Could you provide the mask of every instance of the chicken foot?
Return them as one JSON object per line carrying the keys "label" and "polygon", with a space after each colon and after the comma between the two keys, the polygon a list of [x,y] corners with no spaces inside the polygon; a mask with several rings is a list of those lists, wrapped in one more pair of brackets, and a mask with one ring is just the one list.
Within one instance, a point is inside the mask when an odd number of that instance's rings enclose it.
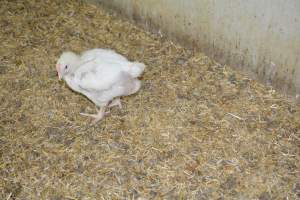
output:
{"label": "chicken foot", "polygon": [[95,124],[99,121],[103,119],[105,116],[105,115],[109,113],[109,111],[105,112],[105,110],[106,106],[101,106],[99,110],[97,108],[98,113],[96,114],[80,113],[80,115],[81,115],[94,118],[93,122],[91,123]]}
{"label": "chicken foot", "polygon": [[[105,110],[106,106],[101,106],[99,110],[97,108],[97,112],[99,113],[95,114],[81,113],[79,114],[81,115],[94,118],[93,122],[91,123],[95,124],[101,120],[105,117],[105,115],[110,113],[109,111],[105,112]],[[122,108],[122,104],[121,103],[120,98],[115,98],[117,99],[112,100],[110,104],[107,106],[110,107],[119,106],[120,110]]]}
{"label": "chicken foot", "polygon": [[112,100],[110,104],[109,103],[108,107],[112,107],[117,106],[121,109],[122,109],[122,106],[120,98],[115,98],[117,99]]}

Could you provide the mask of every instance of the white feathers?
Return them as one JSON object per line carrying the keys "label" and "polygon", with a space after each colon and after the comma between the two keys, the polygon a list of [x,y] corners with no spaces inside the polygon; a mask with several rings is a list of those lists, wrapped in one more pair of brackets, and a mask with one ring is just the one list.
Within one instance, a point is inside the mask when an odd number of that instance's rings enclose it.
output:
{"label": "white feathers", "polygon": [[83,52],[80,56],[70,52],[62,54],[57,63],[57,71],[59,76],[67,82],[68,86],[74,90],[83,94],[86,96],[98,106],[106,106],[115,98],[122,96],[126,96],[137,92],[141,86],[140,80],[136,79],[144,72],[145,66],[143,63],[129,61],[123,56],[112,50],[104,49],[94,49]]}
{"label": "white feathers", "polygon": [[137,62],[133,62],[130,66],[125,66],[124,65],[124,69],[126,67],[126,70],[132,77],[136,77],[135,78],[140,76],[143,72],[145,68],[145,65],[142,63]]}

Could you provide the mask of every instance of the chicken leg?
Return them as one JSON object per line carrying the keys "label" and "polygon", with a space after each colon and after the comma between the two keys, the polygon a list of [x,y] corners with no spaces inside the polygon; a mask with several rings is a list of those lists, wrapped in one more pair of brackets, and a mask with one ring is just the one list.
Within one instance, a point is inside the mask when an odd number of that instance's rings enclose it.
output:
{"label": "chicken leg", "polygon": [[90,114],[84,113],[80,113],[80,115],[86,116],[94,118],[93,122],[91,123],[95,124],[99,121],[104,118],[105,115],[109,113],[109,112],[110,111],[106,112],[105,111],[106,106],[101,106],[99,110],[96,110],[99,112],[96,114]]}
{"label": "chicken leg", "polygon": [[[105,112],[105,110],[106,106],[101,106],[99,110],[96,110],[99,112],[96,114],[80,113],[80,115],[81,115],[94,118],[93,122],[91,123],[95,124],[99,121],[103,119],[104,118],[106,114],[110,113],[109,111]],[[109,103],[108,107],[119,106],[120,110],[122,108],[122,104],[121,103],[120,98],[115,98],[117,99],[112,100],[110,104]]]}
{"label": "chicken leg", "polygon": [[110,104],[109,103],[108,107],[112,107],[117,106],[121,109],[122,109],[122,106],[120,98],[115,98],[117,99],[112,100]]}

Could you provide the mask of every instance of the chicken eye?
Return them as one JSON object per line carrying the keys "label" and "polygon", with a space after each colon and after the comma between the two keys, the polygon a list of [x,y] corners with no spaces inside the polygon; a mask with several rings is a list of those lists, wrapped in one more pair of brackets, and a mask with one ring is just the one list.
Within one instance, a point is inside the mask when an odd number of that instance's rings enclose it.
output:
{"label": "chicken eye", "polygon": [[65,65],[65,69],[68,69],[68,65]]}

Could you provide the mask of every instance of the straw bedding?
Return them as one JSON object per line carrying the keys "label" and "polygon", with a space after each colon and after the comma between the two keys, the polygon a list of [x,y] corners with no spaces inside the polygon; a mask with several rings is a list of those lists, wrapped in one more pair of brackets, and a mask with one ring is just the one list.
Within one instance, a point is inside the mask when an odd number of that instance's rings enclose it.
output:
{"label": "straw bedding", "polygon": [[[201,53],[186,49],[158,35],[148,33],[118,16],[108,13],[102,8],[79,1],[68,1],[50,0],[46,1],[28,0],[20,1],[2,0],[0,6],[0,87],[0,199],[212,199],[300,199],[300,153],[300,107],[270,88],[262,85],[242,75],[226,66],[221,65]],[[58,81],[54,63],[63,50],[73,50],[78,52],[96,47],[113,49],[131,59],[144,62],[147,68],[142,78],[143,86],[138,94],[123,98],[124,109],[112,108],[109,116],[95,126],[91,126],[90,119],[80,116],[79,112],[95,112],[95,106],[83,96],[73,92],[63,83]]]}

